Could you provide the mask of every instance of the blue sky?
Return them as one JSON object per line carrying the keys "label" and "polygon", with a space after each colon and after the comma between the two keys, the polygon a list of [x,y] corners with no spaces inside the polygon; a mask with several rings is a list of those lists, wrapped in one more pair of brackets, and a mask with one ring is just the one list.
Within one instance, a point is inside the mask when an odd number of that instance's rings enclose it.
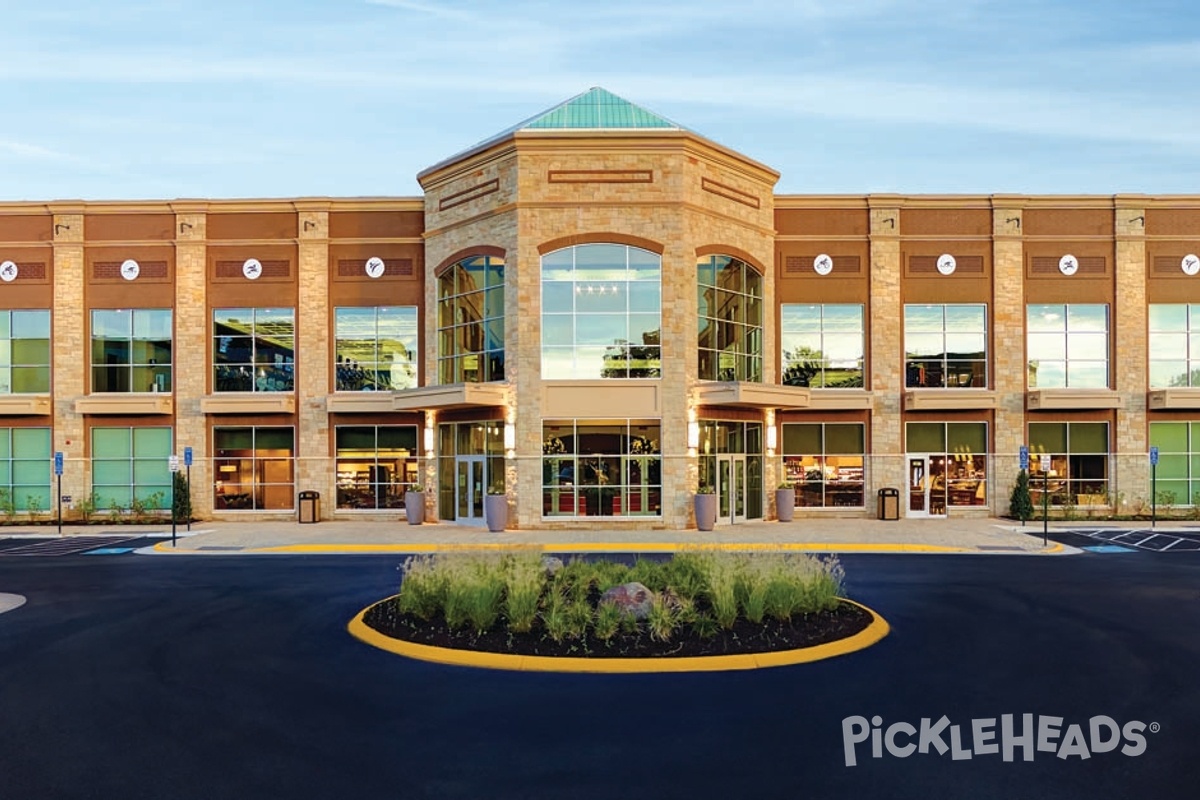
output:
{"label": "blue sky", "polygon": [[596,84],[778,169],[780,193],[873,192],[1200,193],[1200,7],[1186,0],[924,0],[671,1],[451,0],[125,0],[0,1],[4,47],[0,74],[0,200],[416,195],[418,170]]}

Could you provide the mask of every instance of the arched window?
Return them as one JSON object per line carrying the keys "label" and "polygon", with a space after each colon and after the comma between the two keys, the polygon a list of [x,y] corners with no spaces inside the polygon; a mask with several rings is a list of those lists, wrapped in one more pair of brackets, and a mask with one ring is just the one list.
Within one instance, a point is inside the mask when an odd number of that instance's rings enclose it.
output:
{"label": "arched window", "polygon": [[729,256],[703,256],[697,261],[698,309],[698,378],[702,380],[762,382],[762,331],[762,277],[755,268],[743,261]]}
{"label": "arched window", "polygon": [[542,375],[544,379],[661,378],[661,256],[634,246],[611,244],[583,244],[552,252],[542,257]]}
{"label": "arched window", "polygon": [[477,256],[467,258],[453,265],[438,278],[438,366],[439,382],[443,384],[485,382],[503,380],[505,376],[504,260],[494,256]]}

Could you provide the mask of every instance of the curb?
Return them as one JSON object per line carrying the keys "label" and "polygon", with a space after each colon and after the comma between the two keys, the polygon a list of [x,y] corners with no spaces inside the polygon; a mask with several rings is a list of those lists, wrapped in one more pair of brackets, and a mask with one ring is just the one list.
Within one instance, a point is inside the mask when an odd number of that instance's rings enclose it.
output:
{"label": "curb", "polygon": [[867,628],[848,638],[810,647],[778,652],[698,657],[660,658],[592,658],[529,656],[451,649],[413,643],[385,636],[366,625],[363,618],[370,606],[357,614],[346,627],[352,635],[365,643],[388,652],[418,660],[448,665],[512,671],[619,674],[735,671],[809,663],[859,651],[875,644],[888,635],[891,627],[878,613],[862,604],[843,598],[843,602],[851,603],[868,612],[874,618]]}

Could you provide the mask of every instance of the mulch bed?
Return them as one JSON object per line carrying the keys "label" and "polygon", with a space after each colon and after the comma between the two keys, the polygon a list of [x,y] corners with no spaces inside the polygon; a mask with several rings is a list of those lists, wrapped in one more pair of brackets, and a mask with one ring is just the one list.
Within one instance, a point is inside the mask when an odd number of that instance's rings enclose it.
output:
{"label": "mulch bed", "polygon": [[766,617],[760,625],[740,619],[730,631],[722,629],[710,638],[702,639],[685,629],[667,642],[654,641],[644,629],[635,634],[619,633],[606,642],[592,637],[556,642],[536,627],[529,634],[514,634],[498,627],[478,635],[469,628],[450,630],[441,617],[426,621],[397,611],[394,599],[387,599],[369,608],[364,616],[365,624],[385,636],[419,644],[455,649],[518,655],[606,658],[711,656],[771,652],[809,647],[847,638],[865,629],[872,621],[872,615],[855,605],[845,602],[833,611],[796,616],[789,623]]}

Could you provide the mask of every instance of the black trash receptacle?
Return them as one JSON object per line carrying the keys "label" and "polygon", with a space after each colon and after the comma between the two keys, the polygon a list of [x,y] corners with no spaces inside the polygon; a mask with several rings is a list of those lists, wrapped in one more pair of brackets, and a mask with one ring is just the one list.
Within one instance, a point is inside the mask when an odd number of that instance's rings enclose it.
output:
{"label": "black trash receptacle", "polygon": [[320,494],[316,491],[300,491],[298,509],[300,523],[315,523],[319,520],[320,514]]}
{"label": "black trash receptacle", "polygon": [[899,490],[892,487],[886,487],[878,490],[878,519],[883,520],[898,520],[900,507],[899,498]]}

